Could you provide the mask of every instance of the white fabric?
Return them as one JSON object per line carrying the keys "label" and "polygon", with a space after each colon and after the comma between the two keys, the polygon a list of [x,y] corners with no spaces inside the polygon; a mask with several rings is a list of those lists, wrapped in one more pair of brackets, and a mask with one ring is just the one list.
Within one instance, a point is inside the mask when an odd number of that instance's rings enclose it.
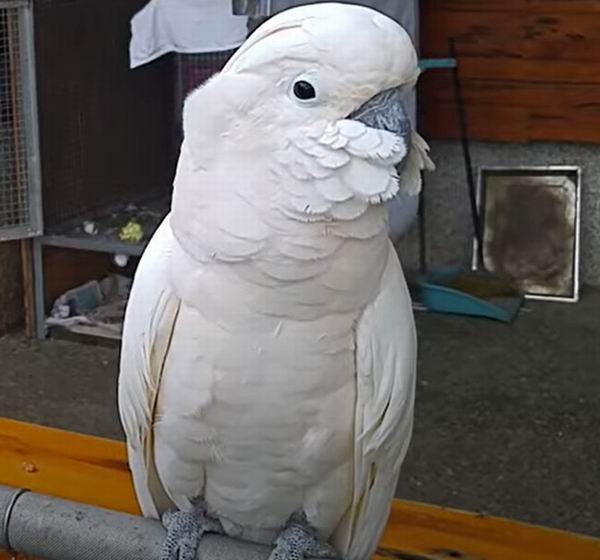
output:
{"label": "white fabric", "polygon": [[236,48],[245,40],[247,32],[247,17],[232,15],[230,0],[152,0],[131,19],[130,67],[134,68],[147,63],[169,52],[192,53],[219,52]]}

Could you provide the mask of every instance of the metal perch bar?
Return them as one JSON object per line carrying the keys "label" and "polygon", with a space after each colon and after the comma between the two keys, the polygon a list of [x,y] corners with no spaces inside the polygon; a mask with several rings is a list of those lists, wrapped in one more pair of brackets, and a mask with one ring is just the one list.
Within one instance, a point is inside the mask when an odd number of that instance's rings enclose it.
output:
{"label": "metal perch bar", "polygon": [[[6,534],[12,547],[33,556],[62,560],[86,560],[100,558],[111,560],[142,558],[152,560],[158,557],[165,533],[159,522],[140,518],[128,465],[124,443],[0,418],[0,560],[11,560],[1,549],[7,547]],[[390,516],[375,559],[447,560],[451,558],[486,560],[571,560],[575,559],[600,560],[600,540],[523,523],[402,500],[394,500]],[[258,560],[267,558],[268,548],[210,535],[202,545],[203,560]],[[3,530],[7,508],[17,489],[24,487],[45,495],[26,493],[19,496]],[[67,502],[45,496],[58,496],[72,500]],[[106,508],[102,509],[80,505],[83,503]]]}
{"label": "metal perch bar", "polygon": [[[96,560],[102,558],[112,558],[122,560],[158,560],[166,533],[159,521],[77,503],[0,485],[0,550],[8,550],[48,560]],[[204,536],[197,555],[203,560],[266,560],[271,552],[269,547],[212,534]]]}

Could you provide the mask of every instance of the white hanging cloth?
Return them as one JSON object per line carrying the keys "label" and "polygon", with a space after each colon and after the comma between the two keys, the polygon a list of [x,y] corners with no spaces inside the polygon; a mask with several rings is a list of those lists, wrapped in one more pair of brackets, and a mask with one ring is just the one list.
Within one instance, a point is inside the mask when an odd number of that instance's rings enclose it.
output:
{"label": "white hanging cloth", "polygon": [[152,0],[131,19],[130,67],[134,68],[152,61],[169,52],[186,53],[200,53],[224,51],[237,48],[244,42],[247,32],[247,16],[232,16],[231,0]]}

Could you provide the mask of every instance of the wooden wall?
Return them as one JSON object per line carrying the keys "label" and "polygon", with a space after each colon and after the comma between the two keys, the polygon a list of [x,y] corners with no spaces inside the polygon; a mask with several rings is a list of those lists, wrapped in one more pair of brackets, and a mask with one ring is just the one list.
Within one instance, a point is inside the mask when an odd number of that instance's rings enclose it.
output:
{"label": "wooden wall", "polygon": [[113,267],[111,254],[75,250],[52,247],[44,247],[43,252],[44,280],[46,312],[50,310],[55,300],[66,291],[92,280],[100,280],[108,275]]}
{"label": "wooden wall", "polygon": [[[460,74],[463,84],[470,138],[497,141],[519,141],[540,140],[600,142],[600,0],[421,0],[421,57],[448,57],[448,38],[455,37]],[[427,138],[455,138],[457,134],[456,105],[450,70],[431,70],[422,75],[419,96],[421,129]]]}

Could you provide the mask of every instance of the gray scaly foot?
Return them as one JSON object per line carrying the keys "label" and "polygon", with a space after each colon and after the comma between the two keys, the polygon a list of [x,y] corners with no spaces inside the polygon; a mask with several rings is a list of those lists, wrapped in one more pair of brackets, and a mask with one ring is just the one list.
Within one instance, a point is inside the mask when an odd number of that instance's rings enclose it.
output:
{"label": "gray scaly foot", "polygon": [[303,560],[306,558],[315,558],[338,559],[339,557],[336,550],[330,544],[319,541],[314,530],[307,521],[305,514],[299,513],[292,516],[281,533],[275,541],[275,546],[268,560]]}
{"label": "gray scaly foot", "polygon": [[163,525],[167,531],[167,536],[161,551],[161,560],[195,560],[200,540],[205,533],[222,533],[223,529],[219,521],[207,516],[206,508],[203,503],[198,503],[191,512],[185,512],[178,510],[170,510],[164,513],[161,520]]}

